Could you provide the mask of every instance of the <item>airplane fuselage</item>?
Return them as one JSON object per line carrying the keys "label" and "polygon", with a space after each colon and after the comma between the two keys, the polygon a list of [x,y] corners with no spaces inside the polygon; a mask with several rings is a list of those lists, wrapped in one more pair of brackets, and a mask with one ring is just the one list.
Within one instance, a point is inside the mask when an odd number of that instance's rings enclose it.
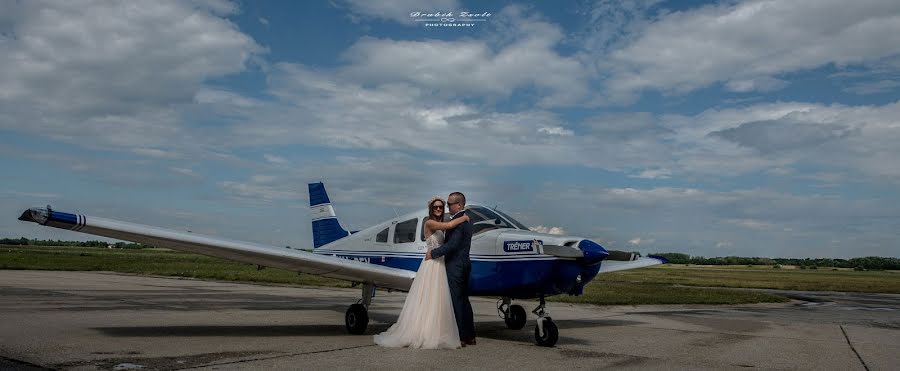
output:
{"label": "airplane fuselage", "polygon": [[[476,296],[501,296],[522,299],[566,293],[580,293],[580,288],[595,277],[601,264],[585,265],[581,259],[555,256],[543,253],[543,245],[576,246],[583,238],[545,234],[511,227],[498,228],[494,220],[475,221],[470,253],[472,272],[470,278],[470,293]],[[418,213],[411,213],[355,233],[315,249],[314,253],[332,256],[416,272],[424,258],[426,250],[423,227],[427,212],[423,211]]]}

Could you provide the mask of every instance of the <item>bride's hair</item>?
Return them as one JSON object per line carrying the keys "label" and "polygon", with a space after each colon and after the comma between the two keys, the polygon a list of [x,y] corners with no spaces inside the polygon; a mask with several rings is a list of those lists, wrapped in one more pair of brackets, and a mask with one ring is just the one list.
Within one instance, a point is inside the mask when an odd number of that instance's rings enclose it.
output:
{"label": "bride's hair", "polygon": [[[436,200],[437,201],[441,201],[441,203],[446,207],[446,203],[441,197],[437,196],[433,196],[428,203],[427,210],[428,208],[428,214],[427,214],[429,219],[433,217],[432,214],[432,207]],[[441,210],[441,217],[439,221],[443,221],[444,211],[445,210]]]}

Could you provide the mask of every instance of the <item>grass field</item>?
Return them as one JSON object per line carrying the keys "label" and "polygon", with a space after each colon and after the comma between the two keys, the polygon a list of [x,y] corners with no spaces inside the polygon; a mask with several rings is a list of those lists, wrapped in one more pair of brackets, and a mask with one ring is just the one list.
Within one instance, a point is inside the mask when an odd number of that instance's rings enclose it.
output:
{"label": "grass field", "polygon": [[52,247],[0,245],[0,269],[60,270],[73,271],[111,271],[115,272],[235,281],[256,282],[337,287],[351,287],[349,282],[325,278],[278,269],[268,268],[258,271],[256,266],[210,257],[163,249],[110,249],[83,247]]}
{"label": "grass field", "polygon": [[[833,271],[829,269],[807,270],[773,269],[769,267],[706,267],[666,265],[662,266],[601,275],[586,287],[584,295],[579,297],[559,296],[549,299],[554,301],[587,303],[605,305],[668,304],[733,304],[787,301],[784,297],[765,293],[727,288],[767,288],[815,291],[844,291],[900,293],[900,272],[871,272]],[[0,269],[64,270],[83,271],[111,271],[127,273],[187,277],[205,279],[335,287],[351,287],[348,282],[271,268],[259,271],[252,265],[164,249],[150,249],[132,250],[77,247],[0,246]]]}

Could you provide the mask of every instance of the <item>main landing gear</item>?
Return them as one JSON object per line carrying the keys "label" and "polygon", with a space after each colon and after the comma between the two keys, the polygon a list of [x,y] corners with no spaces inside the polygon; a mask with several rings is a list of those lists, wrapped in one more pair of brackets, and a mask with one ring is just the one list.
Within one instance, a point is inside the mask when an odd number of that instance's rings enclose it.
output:
{"label": "main landing gear", "polygon": [[506,325],[509,329],[518,330],[523,328],[527,321],[527,316],[524,308],[518,305],[511,305],[511,299],[508,297],[503,297],[502,302],[498,302],[498,315],[505,320]]}
{"label": "main landing gear", "polygon": [[[537,322],[534,330],[536,343],[541,346],[552,347],[558,342],[558,328],[545,311],[546,303],[543,296],[541,296],[539,305],[532,313],[538,316]],[[522,329],[525,325],[527,321],[526,313],[523,307],[518,305],[511,305],[511,299],[507,297],[503,297],[497,304],[498,314],[505,322],[508,328],[515,330]]]}
{"label": "main landing gear", "polygon": [[345,314],[345,324],[347,331],[351,334],[361,335],[365,333],[369,319],[367,307],[370,305],[374,287],[372,284],[363,284],[362,287],[361,299],[357,303],[350,306]]}

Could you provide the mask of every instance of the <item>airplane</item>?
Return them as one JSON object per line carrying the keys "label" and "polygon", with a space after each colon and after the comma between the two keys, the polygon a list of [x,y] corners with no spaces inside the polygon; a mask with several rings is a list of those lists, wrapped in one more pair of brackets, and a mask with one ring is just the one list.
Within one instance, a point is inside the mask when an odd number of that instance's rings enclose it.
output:
{"label": "airplane", "polygon": [[[323,182],[308,184],[313,241],[313,249],[309,251],[291,249],[167,229],[133,223],[53,210],[50,206],[25,210],[19,219],[41,225],[243,262],[266,267],[272,267],[349,281],[362,286],[361,298],[345,312],[345,327],[350,334],[364,334],[368,324],[368,309],[377,288],[408,292],[425,253],[424,223],[428,216],[428,209],[402,215],[359,231],[348,231],[340,224]],[[472,296],[499,297],[496,309],[508,328],[518,331],[526,325],[527,315],[523,306],[511,303],[513,299],[539,299],[539,305],[532,312],[537,318],[534,332],[537,345],[551,347],[557,343],[559,331],[546,309],[545,297],[562,294],[581,295],[585,286],[599,274],[666,263],[662,257],[639,257],[634,254],[608,250],[591,239],[535,232],[502,211],[476,204],[467,204],[465,210],[474,226],[470,254],[472,265],[469,288]]]}

